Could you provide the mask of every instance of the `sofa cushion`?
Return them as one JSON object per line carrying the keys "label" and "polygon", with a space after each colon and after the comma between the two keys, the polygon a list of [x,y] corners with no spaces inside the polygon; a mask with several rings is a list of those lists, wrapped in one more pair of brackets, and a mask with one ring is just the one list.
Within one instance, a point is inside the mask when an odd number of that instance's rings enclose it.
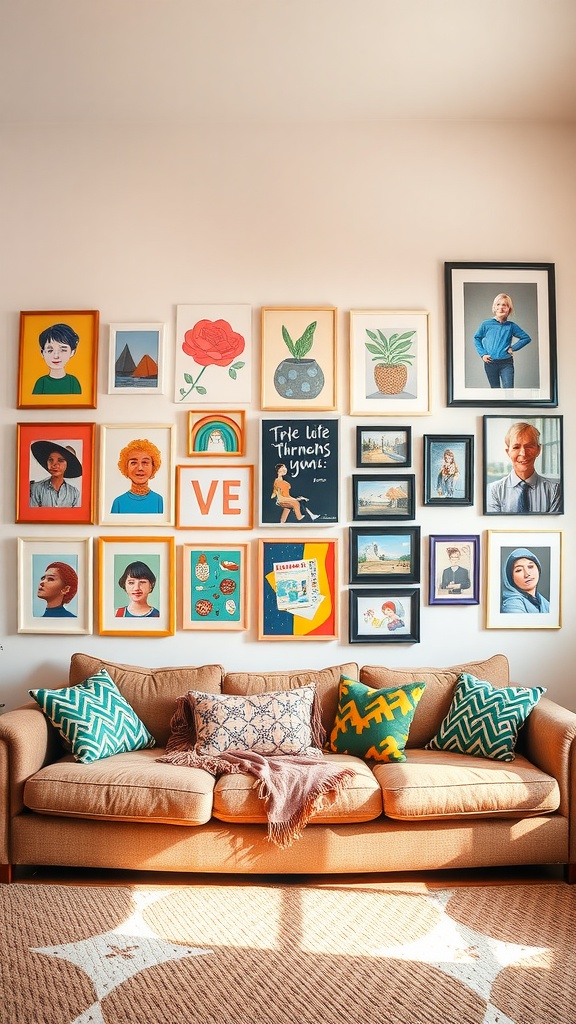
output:
{"label": "sofa cushion", "polygon": [[222,686],[222,692],[246,695],[265,692],[271,690],[285,690],[300,687],[314,683],[321,707],[322,724],[327,734],[331,731],[334,721],[338,699],[339,682],[342,674],[354,678],[358,678],[358,665],[354,663],[347,663],[342,665],[316,670],[312,669],[262,673],[250,672],[234,672],[225,674]]}
{"label": "sofa cushion", "polygon": [[76,760],[87,763],[118,753],[154,746],[155,741],[105,670],[101,669],[96,674],[73,686],[54,690],[45,688],[33,689],[29,692],[56,728]]}
{"label": "sofa cushion", "polygon": [[312,713],[316,687],[310,685],[295,689],[275,691],[244,696],[236,694],[210,694],[190,691],[187,696],[194,715],[196,737],[195,752],[200,757],[215,757],[226,752],[252,751],[264,756],[305,754],[313,756],[320,753],[319,744],[323,739],[315,735],[312,726]]}
{"label": "sofa cushion", "polygon": [[426,689],[417,707],[411,727],[407,747],[423,747],[436,733],[451,704],[455,685],[462,672],[468,672],[489,681],[496,686],[505,686],[509,684],[509,664],[505,655],[496,655],[487,659],[443,668],[424,667],[420,668],[392,669],[386,666],[364,666],[360,671],[359,678],[361,682],[376,689],[383,687],[395,687],[421,681],[426,684]]}
{"label": "sofa cushion", "polygon": [[[361,760],[352,756],[324,753],[323,758],[340,766],[353,768],[354,776],[348,779],[339,793],[326,793],[320,807],[310,819],[311,823],[353,823],[373,820],[382,813],[382,794],[378,783],[369,767]],[[264,802],[258,796],[259,782],[251,775],[243,773],[220,776],[214,790],[214,817],[226,822],[249,823],[267,823]]]}
{"label": "sofa cushion", "polygon": [[406,760],[404,751],[415,709],[424,691],[425,685],[416,683],[390,688],[374,689],[343,675],[340,682],[339,699],[334,726],[327,747],[332,751],[386,762]]}
{"label": "sofa cushion", "polygon": [[204,824],[211,819],[214,776],[198,768],[182,768],[156,762],[157,750],[143,750],[135,752],[120,754],[89,764],[76,763],[69,755],[45,767],[28,779],[24,789],[24,803],[30,810],[43,814],[90,818],[190,825]]}
{"label": "sofa cushion", "polygon": [[514,761],[514,750],[519,730],[545,691],[544,687],[494,687],[487,681],[478,679],[469,673],[462,673],[458,681],[451,706],[437,733],[427,745],[431,749],[440,749],[505,761]]}
{"label": "sofa cushion", "polygon": [[373,772],[382,788],[385,816],[397,819],[436,819],[470,817],[474,818],[495,816],[522,817],[553,812],[559,807],[560,795],[557,781],[531,764],[527,759],[519,755],[512,764],[465,755],[427,750],[410,750],[406,761],[402,763],[373,766]]}
{"label": "sofa cushion", "polygon": [[154,737],[158,745],[165,746],[170,735],[170,722],[177,697],[192,689],[218,694],[221,690],[223,670],[219,664],[199,666],[148,668],[106,661],[89,655],[79,653],[72,655],[69,674],[69,684],[76,684],[104,667],[125,698]]}

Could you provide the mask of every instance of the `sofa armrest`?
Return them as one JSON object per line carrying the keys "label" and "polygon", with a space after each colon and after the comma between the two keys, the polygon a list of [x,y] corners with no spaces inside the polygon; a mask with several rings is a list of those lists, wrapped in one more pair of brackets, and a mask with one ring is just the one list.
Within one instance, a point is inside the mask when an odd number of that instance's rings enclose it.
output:
{"label": "sofa armrest", "polygon": [[23,810],[23,791],[26,780],[48,763],[55,759],[60,753],[55,731],[46,717],[37,705],[32,703],[0,716],[0,863],[9,863],[9,819]]}
{"label": "sofa armrest", "polygon": [[521,732],[523,750],[530,761],[558,781],[561,797],[559,812],[576,822],[576,779],[572,778],[574,768],[572,764],[574,742],[576,738],[576,714],[543,696],[530,714]]}

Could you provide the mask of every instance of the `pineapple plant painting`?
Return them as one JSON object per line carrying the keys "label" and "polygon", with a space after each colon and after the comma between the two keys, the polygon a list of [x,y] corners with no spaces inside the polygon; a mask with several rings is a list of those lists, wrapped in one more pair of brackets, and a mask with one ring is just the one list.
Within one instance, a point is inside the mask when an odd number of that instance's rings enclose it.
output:
{"label": "pineapple plant painting", "polygon": [[408,377],[408,367],[412,365],[416,355],[412,350],[416,330],[412,330],[401,333],[397,331],[386,336],[382,330],[378,329],[374,331],[366,329],[369,340],[365,342],[366,348],[371,354],[374,364],[373,371],[375,385],[380,393],[386,395],[397,395],[404,391]]}

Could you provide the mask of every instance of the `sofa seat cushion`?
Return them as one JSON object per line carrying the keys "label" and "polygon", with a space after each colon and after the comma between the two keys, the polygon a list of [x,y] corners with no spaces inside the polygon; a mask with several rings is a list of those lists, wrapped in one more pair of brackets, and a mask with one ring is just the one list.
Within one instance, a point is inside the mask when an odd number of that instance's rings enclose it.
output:
{"label": "sofa seat cushion", "polygon": [[[354,777],[349,779],[338,794],[326,794],[323,806],[311,817],[310,822],[332,824],[371,821],[382,814],[382,795],[380,787],[368,765],[360,759],[349,755],[323,754],[324,759],[342,766],[354,768]],[[222,775],[215,784],[213,816],[221,821],[244,823],[267,823],[264,803],[258,796],[259,781],[249,773]]]}
{"label": "sofa seat cushion", "polygon": [[374,775],[382,788],[384,812],[386,816],[401,820],[496,817],[522,817],[553,812],[559,808],[560,794],[557,781],[531,764],[527,759],[519,754],[512,764],[455,753],[417,749],[408,751],[408,761],[392,764],[378,764],[373,766]]}
{"label": "sofa seat cushion", "polygon": [[190,825],[204,824],[211,819],[214,776],[200,769],[157,763],[158,750],[142,750],[116,755],[88,764],[78,763],[69,755],[43,768],[27,780],[24,790],[24,805],[36,813],[109,820],[143,821],[151,823]]}

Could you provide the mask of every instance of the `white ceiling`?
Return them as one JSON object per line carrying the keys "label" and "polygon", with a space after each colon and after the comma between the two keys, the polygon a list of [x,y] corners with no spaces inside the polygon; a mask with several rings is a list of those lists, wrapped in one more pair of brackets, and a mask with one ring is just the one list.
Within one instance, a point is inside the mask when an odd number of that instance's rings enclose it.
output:
{"label": "white ceiling", "polygon": [[394,118],[576,120],[576,0],[0,0],[0,122],[141,122],[379,120]]}

